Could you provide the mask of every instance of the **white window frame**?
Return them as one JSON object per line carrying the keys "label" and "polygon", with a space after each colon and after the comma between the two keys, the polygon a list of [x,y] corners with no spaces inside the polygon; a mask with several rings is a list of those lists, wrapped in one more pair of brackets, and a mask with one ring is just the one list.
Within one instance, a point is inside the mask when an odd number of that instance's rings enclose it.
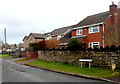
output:
{"label": "white window frame", "polygon": [[[95,45],[98,45],[99,47],[97,48],[100,48],[100,42],[90,42],[89,45],[89,49],[91,47],[93,50],[93,46]],[[99,43],[97,44],[93,44],[95,43]],[[91,43],[91,46],[90,45]]]}
{"label": "white window frame", "polygon": [[83,34],[83,30],[81,29],[77,29],[76,31],[76,35],[82,35]]}
{"label": "white window frame", "polygon": [[[89,33],[96,33],[100,32],[100,30],[99,26],[91,26],[93,27],[89,27]],[[98,28],[98,31],[97,32],[93,32],[93,29],[95,29]]]}
{"label": "white window frame", "polygon": [[51,35],[49,34],[47,34],[45,40],[48,40],[52,39]]}
{"label": "white window frame", "polygon": [[57,36],[57,40],[61,40],[59,39],[63,36],[59,35]]}

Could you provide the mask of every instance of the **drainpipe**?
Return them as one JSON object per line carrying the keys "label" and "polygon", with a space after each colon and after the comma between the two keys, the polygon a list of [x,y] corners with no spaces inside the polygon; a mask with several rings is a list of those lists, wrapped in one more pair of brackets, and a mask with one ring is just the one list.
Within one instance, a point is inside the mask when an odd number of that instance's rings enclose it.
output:
{"label": "drainpipe", "polygon": [[104,33],[105,29],[104,22],[103,25],[103,49],[105,46],[105,38]]}

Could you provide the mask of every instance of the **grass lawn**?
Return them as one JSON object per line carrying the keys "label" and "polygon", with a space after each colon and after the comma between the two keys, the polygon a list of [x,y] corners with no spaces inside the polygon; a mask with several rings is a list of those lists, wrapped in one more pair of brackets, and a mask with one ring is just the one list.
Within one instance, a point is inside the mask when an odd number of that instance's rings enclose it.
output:
{"label": "grass lawn", "polygon": [[8,59],[15,59],[19,57],[11,57],[6,59],[10,60]]}
{"label": "grass lawn", "polygon": [[1,59],[2,58],[9,57],[11,55],[5,54],[0,54]]}
{"label": "grass lawn", "polygon": [[26,64],[30,65],[44,68],[57,70],[67,72],[78,74],[88,75],[88,76],[103,77],[109,77],[120,76],[120,71],[117,70],[113,71],[108,69],[100,68],[96,68],[92,67],[89,69],[88,67],[84,67],[82,68],[79,66],[72,65],[60,63],[49,62],[41,60],[37,60],[33,61],[29,63]]}
{"label": "grass lawn", "polygon": [[23,58],[15,61],[13,62],[18,62],[28,60],[27,58]]}

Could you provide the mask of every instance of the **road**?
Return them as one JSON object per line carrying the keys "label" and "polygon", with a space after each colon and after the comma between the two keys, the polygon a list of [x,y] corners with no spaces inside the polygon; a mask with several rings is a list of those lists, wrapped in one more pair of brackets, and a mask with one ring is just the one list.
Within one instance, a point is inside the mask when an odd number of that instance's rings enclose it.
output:
{"label": "road", "polygon": [[41,69],[39,69],[27,66],[21,65],[5,59],[3,59],[2,62],[2,81],[5,82],[99,82],[103,83],[103,81],[95,80],[87,79],[79,77],[72,76],[64,74],[53,72]]}

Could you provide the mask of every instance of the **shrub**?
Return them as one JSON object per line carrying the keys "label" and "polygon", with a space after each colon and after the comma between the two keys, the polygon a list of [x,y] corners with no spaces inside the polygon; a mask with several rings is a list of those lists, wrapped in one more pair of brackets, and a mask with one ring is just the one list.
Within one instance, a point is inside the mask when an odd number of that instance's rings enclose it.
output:
{"label": "shrub", "polygon": [[38,50],[38,44],[36,43],[30,43],[29,46],[28,51],[33,51],[33,52]]}
{"label": "shrub", "polygon": [[99,50],[96,46],[93,50],[96,51],[100,50],[100,48]]}
{"label": "shrub", "polygon": [[78,50],[82,50],[86,48],[86,44],[78,41],[77,39],[70,39],[72,40],[68,43],[67,48],[69,50],[74,51]]}
{"label": "shrub", "polygon": [[117,47],[115,45],[111,45],[109,49],[111,50],[109,51],[116,51]]}
{"label": "shrub", "polygon": [[45,49],[45,41],[40,41],[38,44],[38,49],[41,50]]}
{"label": "shrub", "polygon": [[109,51],[109,46],[105,46],[104,50],[107,51]]}
{"label": "shrub", "polygon": [[45,42],[45,49],[59,49],[60,47],[60,41],[54,38],[53,39],[47,40]]}
{"label": "shrub", "polygon": [[120,50],[120,46],[119,47],[118,45],[117,50]]}
{"label": "shrub", "polygon": [[104,51],[104,50],[103,46],[100,46],[100,51]]}

